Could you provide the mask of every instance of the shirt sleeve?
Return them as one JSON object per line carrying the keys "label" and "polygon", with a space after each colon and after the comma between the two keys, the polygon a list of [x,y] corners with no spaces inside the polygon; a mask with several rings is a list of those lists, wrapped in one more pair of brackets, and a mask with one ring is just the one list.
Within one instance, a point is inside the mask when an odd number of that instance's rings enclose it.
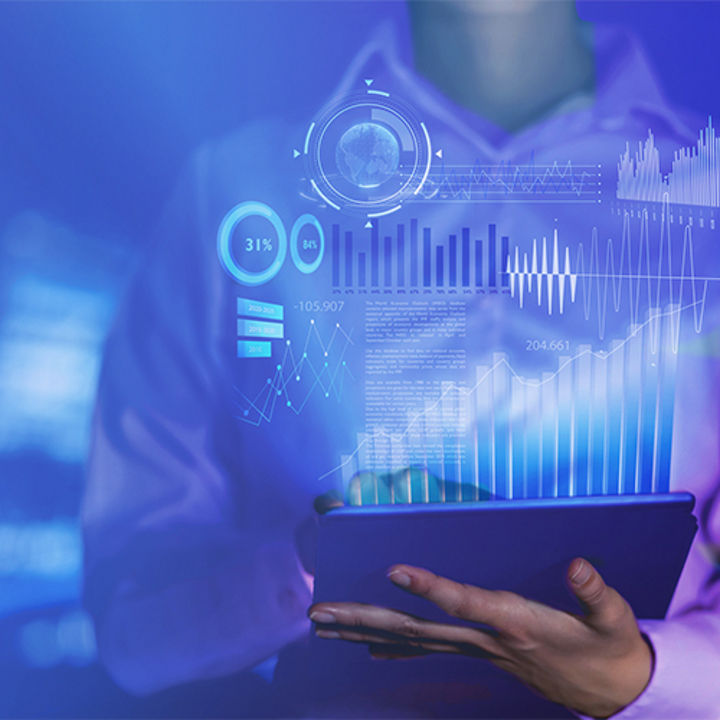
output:
{"label": "shirt sleeve", "polygon": [[637,718],[717,718],[720,712],[720,587],[719,546],[716,539],[720,536],[720,485],[713,481],[709,485],[710,493],[699,493],[698,514],[700,528],[686,565],[684,576],[694,590],[694,598],[685,590],[686,601],[665,620],[640,620],[640,628],[653,649],[654,665],[651,680],[642,694],[632,703],[615,716],[612,720],[633,720]]}
{"label": "shirt sleeve", "polygon": [[[650,682],[636,700],[612,716],[612,720],[660,720],[664,718],[675,720],[707,720],[718,717],[720,701],[720,612],[716,608],[689,611],[686,615],[666,620],[648,620],[639,622],[641,631],[653,649],[654,663]],[[588,716],[575,713],[582,720],[593,720]]]}
{"label": "shirt sleeve", "polygon": [[277,481],[263,475],[258,463],[248,462],[249,442],[237,428],[227,390],[231,384],[215,330],[218,316],[231,317],[218,274],[213,233],[200,222],[202,194],[207,192],[207,159],[200,153],[188,169],[126,297],[107,344],[93,425],[92,447],[82,513],[85,547],[85,602],[95,621],[100,657],[117,683],[133,693],[147,693],[181,682],[225,674],[249,667],[269,656],[307,629],[306,609],[310,602],[310,586],[298,560],[294,533],[297,512]]}
{"label": "shirt sleeve", "polygon": [[696,590],[695,600],[665,620],[639,620],[640,629],[653,651],[654,662],[650,682],[634,702],[612,716],[612,720],[701,719],[718,718],[720,711],[720,572],[714,557],[718,552],[718,546],[713,540],[720,524],[720,487],[716,487],[710,498],[701,502],[700,531],[690,555],[686,569]]}
{"label": "shirt sleeve", "polygon": [[637,718],[717,718],[720,704],[720,613],[716,610],[695,610],[682,617],[677,617],[667,621],[641,621],[641,628],[653,648],[655,661],[652,679],[648,686],[636,701],[615,716],[619,720],[630,720]]}

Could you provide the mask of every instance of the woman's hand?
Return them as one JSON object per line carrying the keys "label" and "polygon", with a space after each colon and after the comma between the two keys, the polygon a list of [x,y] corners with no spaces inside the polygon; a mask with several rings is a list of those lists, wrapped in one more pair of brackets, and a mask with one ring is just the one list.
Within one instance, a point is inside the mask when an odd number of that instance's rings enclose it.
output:
{"label": "woman's hand", "polygon": [[567,575],[568,584],[584,610],[582,615],[569,614],[509,592],[492,591],[458,583],[413,566],[395,565],[389,571],[387,577],[397,585],[436,604],[450,616],[479,624],[477,628],[428,621],[394,610],[357,603],[317,603],[308,610],[318,636],[368,644],[372,655],[379,658],[407,657],[434,652],[460,653],[486,658],[499,667],[511,673],[552,701],[596,718],[609,717],[633,701],[646,687],[652,671],[652,652],[640,633],[631,606],[614,590],[606,586],[598,572],[585,560],[577,558],[570,565]]}

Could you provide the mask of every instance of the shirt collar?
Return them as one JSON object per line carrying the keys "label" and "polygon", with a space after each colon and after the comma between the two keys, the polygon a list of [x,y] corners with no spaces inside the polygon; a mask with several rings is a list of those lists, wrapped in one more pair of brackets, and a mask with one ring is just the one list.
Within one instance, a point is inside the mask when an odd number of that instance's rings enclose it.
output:
{"label": "shirt collar", "polygon": [[624,28],[596,25],[589,28],[588,41],[594,47],[596,62],[596,82],[594,95],[585,93],[566,98],[536,123],[514,134],[508,132],[452,101],[414,69],[408,24],[397,19],[383,21],[353,60],[336,90],[334,97],[347,95],[363,87],[365,79],[372,79],[375,87],[390,91],[410,102],[423,117],[430,117],[475,146],[479,152],[489,158],[501,159],[548,136],[586,134],[590,131],[616,131],[627,125],[628,118],[634,114],[661,120],[679,135],[692,134],[680,116],[671,109],[642,47],[636,38]]}

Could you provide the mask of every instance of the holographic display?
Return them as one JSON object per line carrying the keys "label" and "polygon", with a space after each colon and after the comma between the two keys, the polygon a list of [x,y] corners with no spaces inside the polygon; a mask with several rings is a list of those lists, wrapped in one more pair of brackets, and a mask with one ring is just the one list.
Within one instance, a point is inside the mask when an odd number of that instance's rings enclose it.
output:
{"label": "holographic display", "polygon": [[[220,261],[239,284],[248,286],[237,306],[237,357],[246,370],[237,376],[233,395],[239,421],[259,432],[281,433],[293,422],[311,429],[332,426],[333,444],[318,471],[317,483],[342,488],[349,503],[434,502],[666,492],[670,485],[677,368],[684,347],[701,333],[720,272],[713,248],[715,224],[710,208],[700,217],[678,201],[713,206],[718,175],[712,124],[701,135],[697,151],[678,150],[669,176],[659,172],[659,151],[651,134],[631,161],[626,137],[593,155],[569,151],[553,158],[544,147],[489,163],[473,158],[474,148],[457,144],[454,130],[435,123],[401,97],[366,79],[358,91],[331,101],[308,126],[302,142],[288,150],[299,175],[298,215],[288,238],[270,197],[264,202],[241,201],[224,218],[217,236]],[[385,492],[385,479],[399,473],[408,478],[407,492]],[[606,172],[612,153],[621,154],[617,180]],[[617,200],[603,204],[604,192],[617,183]],[[282,267],[288,245],[294,267]]]}

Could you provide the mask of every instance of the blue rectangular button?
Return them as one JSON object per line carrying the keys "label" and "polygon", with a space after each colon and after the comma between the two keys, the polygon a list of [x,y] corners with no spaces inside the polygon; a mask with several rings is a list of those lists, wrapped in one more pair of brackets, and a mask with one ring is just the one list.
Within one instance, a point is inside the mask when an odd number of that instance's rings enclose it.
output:
{"label": "blue rectangular button", "polygon": [[284,317],[284,309],[282,305],[267,303],[241,298],[237,298],[237,315],[261,318],[272,320],[277,320],[282,321]]}
{"label": "blue rectangular button", "polygon": [[269,342],[261,341],[247,341],[239,340],[237,343],[237,358],[267,358],[271,357],[271,345]]}
{"label": "blue rectangular button", "polygon": [[278,339],[283,337],[284,327],[282,323],[270,322],[266,322],[255,320],[238,319],[237,324],[237,334],[241,337],[258,337]]}

